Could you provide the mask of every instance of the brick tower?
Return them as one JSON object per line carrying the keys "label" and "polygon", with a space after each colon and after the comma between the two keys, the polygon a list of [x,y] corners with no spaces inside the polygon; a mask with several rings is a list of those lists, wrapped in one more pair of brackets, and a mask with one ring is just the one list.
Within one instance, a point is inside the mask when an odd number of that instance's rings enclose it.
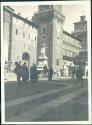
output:
{"label": "brick tower", "polygon": [[44,42],[46,50],[46,55],[48,58],[48,64],[49,68],[50,66],[54,69],[62,69],[62,54],[63,38],[63,23],[65,18],[63,14],[62,13],[62,5],[39,5],[38,10],[39,11],[34,14],[33,21],[39,26],[38,28],[37,45],[37,61],[40,55],[41,50],[41,46],[42,46]]}

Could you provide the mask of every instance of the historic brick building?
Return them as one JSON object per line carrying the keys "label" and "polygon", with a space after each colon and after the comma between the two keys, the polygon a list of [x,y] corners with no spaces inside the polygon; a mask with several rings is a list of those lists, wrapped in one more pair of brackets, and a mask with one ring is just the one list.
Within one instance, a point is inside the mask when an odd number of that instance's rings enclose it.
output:
{"label": "historic brick building", "polygon": [[9,62],[7,63],[11,65],[9,66],[13,66],[16,61],[22,61],[20,62],[27,61],[28,65],[30,66],[33,64],[31,63],[36,63],[36,60],[37,56],[36,58],[37,53],[36,55],[37,47],[37,25],[33,23],[26,18],[23,18],[20,14],[19,12],[19,14],[15,14],[13,9],[9,7],[5,6],[3,12],[4,10],[4,14],[3,16],[4,20],[3,24],[4,38],[4,61]]}

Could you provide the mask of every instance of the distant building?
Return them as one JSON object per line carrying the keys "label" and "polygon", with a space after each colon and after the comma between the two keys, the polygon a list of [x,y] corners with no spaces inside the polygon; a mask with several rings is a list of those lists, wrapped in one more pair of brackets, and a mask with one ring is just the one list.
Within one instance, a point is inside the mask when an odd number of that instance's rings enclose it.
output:
{"label": "distant building", "polygon": [[63,30],[63,66],[64,76],[72,76],[72,70],[73,70],[79,66],[74,64],[74,60],[77,55],[79,55],[79,53],[81,50],[82,46],[81,45],[81,41],[76,37],[75,37],[69,33]]}
{"label": "distant building", "polygon": [[75,63],[75,64],[83,66],[82,67],[84,72],[84,76],[87,76],[88,74],[88,48],[87,33],[87,24],[86,17],[84,16],[80,16],[80,21],[75,23],[74,24],[74,31],[73,35],[80,39],[81,41],[82,47],[81,51],[78,56],[76,56],[74,61]]}
{"label": "distant building", "polygon": [[87,24],[86,17],[84,16],[80,16],[80,21],[79,22],[75,22],[74,25],[74,31],[73,35],[74,35],[81,40],[82,48],[81,52],[82,51],[87,51],[88,47],[87,38]]}
{"label": "distant building", "polygon": [[23,62],[26,61],[29,67],[30,65],[31,67],[32,63],[36,63],[37,56],[36,58],[37,52],[37,25],[33,23],[26,18],[23,18],[20,13],[16,14],[15,14],[13,9],[7,6],[4,6],[3,11],[4,11],[3,16],[4,20],[3,25],[4,39],[3,43],[4,41],[4,62],[8,62],[8,63],[10,67],[9,66],[10,70],[16,61],[20,62],[19,61]]}
{"label": "distant building", "polygon": [[82,47],[81,44],[81,40],[67,32],[63,30],[63,24],[65,20],[65,17],[62,12],[62,5],[40,5],[38,9],[38,12],[35,13],[33,18],[33,22],[34,22],[39,26],[37,30],[38,30],[37,43],[37,62],[38,64],[40,55],[41,49],[41,47],[43,44],[44,43],[46,47],[46,55],[48,58],[48,66],[53,68],[55,70],[63,70],[63,75],[66,76],[70,76],[73,68],[75,67],[73,61],[74,57],[79,54],[80,51]]}

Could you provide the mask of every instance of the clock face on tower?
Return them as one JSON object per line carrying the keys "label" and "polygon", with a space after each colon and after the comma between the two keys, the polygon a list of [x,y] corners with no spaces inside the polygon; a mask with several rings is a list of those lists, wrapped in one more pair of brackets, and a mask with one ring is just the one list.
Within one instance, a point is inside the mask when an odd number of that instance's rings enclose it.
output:
{"label": "clock face on tower", "polygon": [[60,24],[58,23],[56,26],[58,32],[61,32]]}

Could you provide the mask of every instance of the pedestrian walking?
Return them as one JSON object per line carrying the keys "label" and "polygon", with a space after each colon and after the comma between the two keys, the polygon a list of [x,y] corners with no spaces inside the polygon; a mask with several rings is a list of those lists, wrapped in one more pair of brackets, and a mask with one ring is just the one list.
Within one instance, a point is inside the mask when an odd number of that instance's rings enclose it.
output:
{"label": "pedestrian walking", "polygon": [[72,72],[72,78],[75,79],[75,69],[73,69]]}
{"label": "pedestrian walking", "polygon": [[8,63],[5,61],[4,69],[5,79],[7,79],[8,75]]}
{"label": "pedestrian walking", "polygon": [[48,68],[46,64],[45,64],[43,68],[43,73],[45,78],[48,71]]}
{"label": "pedestrian walking", "polygon": [[26,64],[26,62],[24,62],[24,64],[22,66],[22,82],[27,82],[29,78],[29,72],[28,68]]}
{"label": "pedestrian walking", "polygon": [[76,83],[80,83],[81,81],[81,84],[84,84],[83,79],[83,71],[80,65],[79,67],[76,71]]}
{"label": "pedestrian walking", "polygon": [[17,82],[20,83],[21,82],[22,72],[22,68],[20,64],[20,61],[19,63],[17,62],[15,62],[15,67],[14,71],[17,76]]}
{"label": "pedestrian walking", "polygon": [[51,66],[48,71],[48,80],[52,80],[53,72],[53,70]]}
{"label": "pedestrian walking", "polygon": [[35,64],[33,64],[30,69],[30,82],[35,83],[37,82],[38,77],[38,73],[37,68]]}

